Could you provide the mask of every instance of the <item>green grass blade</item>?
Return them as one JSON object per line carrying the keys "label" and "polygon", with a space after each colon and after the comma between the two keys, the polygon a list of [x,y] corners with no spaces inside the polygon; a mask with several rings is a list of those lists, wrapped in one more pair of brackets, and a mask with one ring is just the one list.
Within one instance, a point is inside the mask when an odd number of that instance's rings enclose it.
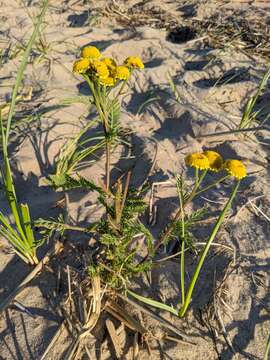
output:
{"label": "green grass blade", "polygon": [[267,341],[267,342],[265,351],[263,360],[267,360],[269,359],[270,347],[270,334]]}
{"label": "green grass blade", "polygon": [[30,248],[34,249],[35,247],[35,241],[34,236],[31,225],[31,219],[28,205],[26,204],[21,204],[21,211],[23,224],[24,226],[27,243],[28,243]]}
{"label": "green grass blade", "polygon": [[38,34],[39,28],[41,24],[47,8],[49,0],[44,0],[43,5],[42,11],[41,12],[37,18],[37,22],[35,26],[34,30],[31,36],[25,51],[20,65],[18,71],[14,87],[13,88],[11,102],[9,111],[8,116],[6,130],[5,138],[6,144],[7,146],[9,135],[12,119],[15,109],[16,99],[18,92],[20,86],[23,78],[24,73],[30,53],[36,38]]}
{"label": "green grass blade", "polygon": [[260,82],[259,86],[254,96],[250,97],[246,104],[244,108],[243,115],[240,122],[239,126],[239,130],[240,129],[250,126],[251,122],[256,118],[255,114],[253,112],[254,108],[259,97],[262,93],[265,88],[270,77],[270,67],[267,72],[265,74]]}
{"label": "green grass blade", "polygon": [[9,232],[13,234],[13,236],[18,237],[19,240],[20,238],[17,232],[13,229],[8,220],[1,211],[0,214],[0,221],[5,227]]}
{"label": "green grass blade", "polygon": [[129,294],[138,300],[144,303],[153,307],[159,308],[159,309],[167,311],[177,316],[178,316],[178,311],[172,307],[157,301],[144,297],[133,292],[129,290],[127,290],[128,294]]}
{"label": "green grass blade", "polygon": [[148,99],[140,105],[136,113],[137,114],[141,114],[143,110],[144,110],[146,106],[156,101],[160,100],[160,98],[158,97],[152,97]]}
{"label": "green grass blade", "polygon": [[4,183],[7,196],[7,200],[8,200],[11,211],[13,215],[16,226],[22,238],[26,238],[25,237],[24,231],[21,225],[21,219],[18,206],[16,194],[13,181],[10,165],[8,158],[5,158],[5,176]]}
{"label": "green grass blade", "polygon": [[0,226],[0,235],[1,235],[12,245],[14,249],[16,249],[23,254],[25,254],[27,253],[29,249],[25,247],[23,242],[12,234],[6,228],[1,225]]}
{"label": "green grass blade", "polygon": [[73,169],[77,166],[76,165],[89,156],[94,153],[101,148],[105,146],[105,141],[103,140],[97,144],[88,148],[78,151],[74,154],[74,158],[72,159],[72,163],[70,167],[72,169]]}
{"label": "green grass blade", "polygon": [[60,105],[68,106],[77,103],[81,103],[86,105],[89,106],[91,105],[91,100],[90,102],[89,97],[81,96],[73,96],[75,97],[63,98],[65,99],[61,100]]}
{"label": "green grass blade", "polygon": [[225,216],[227,212],[230,207],[233,200],[236,195],[238,189],[240,184],[239,180],[235,186],[231,194],[231,195],[222,211],[217,220],[214,227],[204,248],[200,256],[200,258],[196,267],[188,288],[186,295],[185,301],[181,308],[179,312],[180,317],[184,316],[185,313],[190,303],[192,295],[195,285],[208,252],[213,241],[219,229],[223,222]]}

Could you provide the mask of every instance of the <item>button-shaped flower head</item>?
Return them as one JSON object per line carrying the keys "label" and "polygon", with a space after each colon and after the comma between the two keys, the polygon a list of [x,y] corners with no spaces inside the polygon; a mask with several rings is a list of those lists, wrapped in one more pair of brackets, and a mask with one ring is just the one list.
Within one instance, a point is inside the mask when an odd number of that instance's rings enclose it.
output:
{"label": "button-shaped flower head", "polygon": [[101,85],[109,87],[111,87],[115,85],[116,81],[114,77],[108,76],[110,77],[108,77],[104,79],[100,79],[100,81]]}
{"label": "button-shaped flower head", "polygon": [[218,153],[214,151],[208,150],[209,151],[204,151],[203,154],[208,158],[209,162],[210,170],[215,171],[213,172],[217,172],[221,170],[222,170],[223,166],[223,161],[224,163],[222,156]]}
{"label": "button-shaped flower head", "polygon": [[193,167],[197,169],[203,170],[211,168],[210,167],[209,161],[207,157],[207,156],[202,153],[193,153],[188,155],[187,155],[185,159],[186,165]]}
{"label": "button-shaped flower head", "polygon": [[95,59],[99,59],[101,57],[101,53],[100,53],[99,49],[98,49],[94,46],[87,46],[83,48],[81,53],[81,57],[86,58]]}
{"label": "button-shaped flower head", "polygon": [[82,58],[74,62],[73,67],[73,72],[78,73],[84,73],[88,70],[90,65],[90,61],[86,58]]}
{"label": "button-shaped flower head", "polygon": [[127,58],[124,63],[126,63],[124,64],[131,68],[135,68],[142,69],[144,68],[144,65],[142,61],[139,57],[135,56],[131,56]]}
{"label": "button-shaped flower head", "polygon": [[122,66],[117,66],[116,69],[116,73],[115,77],[120,80],[128,80],[130,76],[130,72],[128,68],[128,67],[121,65]]}
{"label": "button-shaped flower head", "polygon": [[117,65],[114,59],[107,57],[103,58],[102,61],[106,64],[108,68],[116,68],[117,66]]}
{"label": "button-shaped flower head", "polygon": [[242,161],[234,159],[229,159],[231,160],[226,160],[224,164],[224,168],[229,174],[233,176],[239,180],[247,176],[246,168]]}
{"label": "button-shaped flower head", "polygon": [[103,80],[103,79],[107,79],[105,78],[109,77],[109,71],[107,66],[103,61],[97,60],[93,60],[91,63],[91,68],[97,77]]}

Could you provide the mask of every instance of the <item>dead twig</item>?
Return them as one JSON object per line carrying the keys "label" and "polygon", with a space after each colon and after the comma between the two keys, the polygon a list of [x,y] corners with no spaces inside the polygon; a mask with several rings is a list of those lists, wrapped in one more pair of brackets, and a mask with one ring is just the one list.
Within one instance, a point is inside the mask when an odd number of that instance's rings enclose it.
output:
{"label": "dead twig", "polygon": [[123,350],[120,343],[119,337],[116,332],[116,330],[113,323],[110,319],[107,319],[105,323],[111,340],[114,350],[116,358],[119,359],[121,358],[123,351]]}
{"label": "dead twig", "polygon": [[81,330],[70,346],[64,359],[69,360],[76,359],[78,354],[79,354],[81,349],[84,345],[84,341],[87,336],[91,335],[91,331],[95,326],[100,316],[101,310],[101,290],[100,277],[95,275],[92,279],[92,291],[93,299],[91,302],[90,307],[88,313],[88,317],[85,324],[81,328]]}
{"label": "dead twig", "polygon": [[147,333],[147,331],[141,324],[128,314],[128,313],[124,308],[119,306],[116,302],[111,299],[107,302],[106,306],[106,310],[112,315],[120,321],[126,326],[133,331],[141,333],[143,335]]}
{"label": "dead twig", "polygon": [[133,360],[139,360],[139,353],[138,338],[138,333],[136,332],[134,336],[133,347]]}
{"label": "dead twig", "polygon": [[62,322],[62,323],[56,332],[53,337],[50,341],[49,345],[48,346],[42,355],[40,359],[40,360],[44,360],[46,357],[50,352],[53,346],[61,334],[62,331],[65,326],[64,322]]}

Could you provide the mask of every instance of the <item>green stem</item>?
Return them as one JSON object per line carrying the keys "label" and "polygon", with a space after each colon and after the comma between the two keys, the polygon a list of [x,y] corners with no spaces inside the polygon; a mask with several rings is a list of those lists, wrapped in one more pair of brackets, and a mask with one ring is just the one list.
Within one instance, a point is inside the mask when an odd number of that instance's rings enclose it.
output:
{"label": "green stem", "polygon": [[184,204],[184,197],[182,189],[182,185],[179,192],[179,196],[181,215],[182,232],[181,236],[182,242],[181,247],[180,266],[180,276],[181,286],[182,304],[184,304],[185,298],[185,216],[183,204]]}
{"label": "green stem", "polygon": [[180,263],[180,268],[181,284],[181,288],[182,304],[184,304],[185,300],[185,272],[184,274],[185,268],[185,261],[184,263],[185,257],[185,253],[184,255],[185,249],[185,242],[183,238],[182,240],[181,250]]}
{"label": "green stem", "polygon": [[[204,170],[200,176],[201,177],[196,178],[195,184],[188,198],[184,204],[184,206],[194,198],[197,193],[197,189],[199,188],[207,173],[208,169],[207,169],[205,170]],[[198,176],[198,169],[196,169],[197,172],[195,176]]]}
{"label": "green stem", "polygon": [[122,92],[127,82],[128,81],[123,81],[123,82],[117,94],[114,99],[118,99],[121,94],[122,96]]}
{"label": "green stem", "polygon": [[106,142],[106,154],[105,175],[105,183],[107,192],[109,191],[110,187],[110,173],[111,153],[111,146],[109,137],[110,125],[110,124],[108,120],[107,108],[105,103],[106,99],[105,95],[102,99],[100,92],[100,85],[98,85],[99,99],[99,105],[103,115],[103,124]]}
{"label": "green stem", "polygon": [[195,197],[196,196],[201,193],[206,191],[217,185],[219,183],[223,181],[229,177],[230,177],[230,175],[226,175],[208,186],[202,189],[195,193]]}
{"label": "green stem", "polygon": [[107,139],[106,144],[106,189],[108,193],[110,189],[110,162],[111,154],[110,143]]}
{"label": "green stem", "polygon": [[84,78],[88,84],[93,96],[96,107],[100,118],[102,122],[106,141],[106,154],[105,175],[105,182],[106,190],[109,191],[110,185],[110,172],[111,152],[110,141],[109,141],[108,137],[109,129],[110,131],[108,117],[106,113],[106,106],[104,106],[104,102],[106,101],[106,95],[102,97],[100,90],[100,84],[98,84],[97,92],[93,84],[90,80],[88,76],[85,75]]}
{"label": "green stem", "polygon": [[228,201],[227,202],[216,223],[206,244],[200,256],[200,258],[195,270],[192,278],[187,292],[185,301],[179,311],[179,317],[183,317],[190,303],[192,294],[198,277],[201,269],[206,257],[210,247],[217,233],[232,202],[236,194],[239,187],[240,181],[238,181],[235,186]]}
{"label": "green stem", "polygon": [[[173,219],[168,227],[154,247],[154,250],[157,250],[160,246],[163,242],[164,243],[171,233],[176,223],[179,219],[182,213],[182,212],[181,208],[180,208]],[[203,171],[203,172],[199,178],[199,179],[196,185],[196,182],[190,194],[183,204],[183,210],[189,202],[192,201],[192,200],[196,194],[197,189],[198,189],[207,173],[207,169]],[[142,262],[146,261],[147,258],[148,260],[149,254],[141,261]]]}
{"label": "green stem", "polygon": [[195,168],[195,186],[197,187],[198,186],[199,176],[199,169],[197,168]]}

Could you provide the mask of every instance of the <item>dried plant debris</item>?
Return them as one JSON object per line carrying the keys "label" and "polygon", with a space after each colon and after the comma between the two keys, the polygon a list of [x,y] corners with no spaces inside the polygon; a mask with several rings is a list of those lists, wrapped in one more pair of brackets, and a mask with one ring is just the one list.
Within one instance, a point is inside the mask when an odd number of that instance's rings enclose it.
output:
{"label": "dried plant debris", "polygon": [[183,1],[183,6],[177,7],[174,12],[151,1],[144,1],[138,2],[131,6],[130,2],[122,1],[109,1],[105,8],[100,9],[104,17],[113,18],[117,23],[130,28],[135,28],[139,26],[147,26],[158,29],[165,29],[168,31],[167,40],[177,43],[182,43],[197,38],[204,37],[204,41],[205,45],[215,48],[233,47],[243,51],[250,55],[258,55],[269,60],[270,54],[269,38],[270,32],[270,12],[256,8],[256,12],[251,6],[246,10],[233,9],[223,6],[211,15],[200,18],[195,16],[197,11],[193,11],[190,16],[183,16],[183,10],[185,6],[194,9],[199,4],[186,4]]}
{"label": "dried plant debris", "polygon": [[179,20],[176,15],[172,13],[167,11],[161,7],[148,1],[143,1],[139,2],[132,6],[126,1],[116,3],[115,1],[110,1],[103,11],[103,15],[114,18],[118,23],[124,26],[132,27],[143,26],[147,25],[147,26],[158,29],[169,29],[174,28],[179,25]]}
{"label": "dried plant debris", "polygon": [[258,55],[269,60],[270,54],[269,38],[270,34],[270,14],[264,13],[260,15],[257,10],[255,14],[252,10],[248,11],[242,11],[238,10],[232,11],[225,11],[219,10],[210,17],[210,18],[199,21],[193,21],[193,25],[201,35],[208,35],[205,43],[213,48],[234,47],[250,55]]}

